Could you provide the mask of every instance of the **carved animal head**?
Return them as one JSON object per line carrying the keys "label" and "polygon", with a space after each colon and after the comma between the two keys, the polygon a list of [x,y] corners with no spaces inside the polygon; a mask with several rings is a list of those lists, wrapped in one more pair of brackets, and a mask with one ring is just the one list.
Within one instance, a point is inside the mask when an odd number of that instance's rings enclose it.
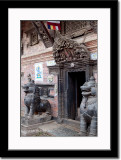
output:
{"label": "carved animal head", "polygon": [[24,91],[26,94],[31,93],[35,93],[36,92],[35,88],[36,90],[36,86],[33,79],[32,81],[31,79],[31,81],[23,86],[21,87],[25,90]]}
{"label": "carved animal head", "polygon": [[80,87],[82,91],[82,95],[86,97],[87,96],[91,96],[89,95],[94,96],[96,95],[96,89],[97,91],[96,87],[96,83],[94,77],[93,76],[89,78],[91,79],[89,81],[84,83],[83,86]]}

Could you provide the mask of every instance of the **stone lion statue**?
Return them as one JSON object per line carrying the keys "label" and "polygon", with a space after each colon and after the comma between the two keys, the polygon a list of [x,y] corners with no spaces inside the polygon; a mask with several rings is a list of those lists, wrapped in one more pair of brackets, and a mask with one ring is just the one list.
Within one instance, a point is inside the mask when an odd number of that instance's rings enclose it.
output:
{"label": "stone lion statue", "polygon": [[25,117],[29,116],[30,117],[31,117],[35,114],[34,113],[40,114],[39,115],[43,112],[47,113],[47,114],[51,115],[51,106],[48,100],[41,99],[40,96],[40,91],[39,87],[36,86],[33,79],[32,81],[30,76],[28,76],[28,80],[29,82],[23,86],[24,91],[26,95],[25,95],[24,99],[24,103],[26,107],[25,110]]}
{"label": "stone lion statue", "polygon": [[97,88],[95,80],[93,76],[92,76],[89,81],[90,82],[86,82],[83,84],[84,85],[80,87],[82,92],[82,97],[83,95],[82,101],[80,105],[80,130],[82,134],[82,135],[86,136],[87,135],[92,136],[96,136],[97,134],[97,106],[98,108],[97,103]]}

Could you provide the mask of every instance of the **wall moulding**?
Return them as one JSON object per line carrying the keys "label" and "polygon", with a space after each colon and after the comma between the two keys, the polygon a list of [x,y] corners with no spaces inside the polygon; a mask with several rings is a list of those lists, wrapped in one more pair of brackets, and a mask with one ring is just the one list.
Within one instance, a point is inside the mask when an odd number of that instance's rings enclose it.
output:
{"label": "wall moulding", "polygon": [[[40,59],[40,58],[36,59],[27,61],[21,62],[21,65],[25,65],[37,63],[41,62],[45,62],[45,59],[45,58]],[[46,61],[54,60],[53,57],[48,57],[47,59],[46,57]]]}
{"label": "wall moulding", "polygon": [[37,56],[47,53],[47,54],[50,53],[51,54],[53,50],[53,48],[51,47],[49,48],[47,48],[37,53],[38,52],[31,54],[26,54],[21,56],[22,59],[25,58],[36,56],[39,55]]}

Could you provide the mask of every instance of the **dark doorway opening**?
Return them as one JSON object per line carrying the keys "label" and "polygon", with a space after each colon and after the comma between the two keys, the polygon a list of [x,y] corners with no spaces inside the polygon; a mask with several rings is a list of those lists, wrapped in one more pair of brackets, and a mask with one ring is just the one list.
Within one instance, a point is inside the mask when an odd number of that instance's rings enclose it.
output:
{"label": "dark doorway opening", "polygon": [[67,99],[68,113],[70,119],[76,120],[80,120],[80,104],[82,100],[82,98],[80,86],[82,86],[85,82],[86,81],[85,72],[83,71],[81,72],[68,72],[68,96],[67,96],[68,98]]}

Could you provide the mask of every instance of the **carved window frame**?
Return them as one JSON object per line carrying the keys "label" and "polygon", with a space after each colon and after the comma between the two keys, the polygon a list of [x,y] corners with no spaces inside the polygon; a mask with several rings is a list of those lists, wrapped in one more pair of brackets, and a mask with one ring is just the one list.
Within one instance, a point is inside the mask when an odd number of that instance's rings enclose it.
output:
{"label": "carved window frame", "polygon": [[[30,46],[32,46],[38,44],[39,40],[38,39],[38,34],[34,29],[34,31],[30,33]],[[35,37],[35,41],[33,36],[33,34]]]}

